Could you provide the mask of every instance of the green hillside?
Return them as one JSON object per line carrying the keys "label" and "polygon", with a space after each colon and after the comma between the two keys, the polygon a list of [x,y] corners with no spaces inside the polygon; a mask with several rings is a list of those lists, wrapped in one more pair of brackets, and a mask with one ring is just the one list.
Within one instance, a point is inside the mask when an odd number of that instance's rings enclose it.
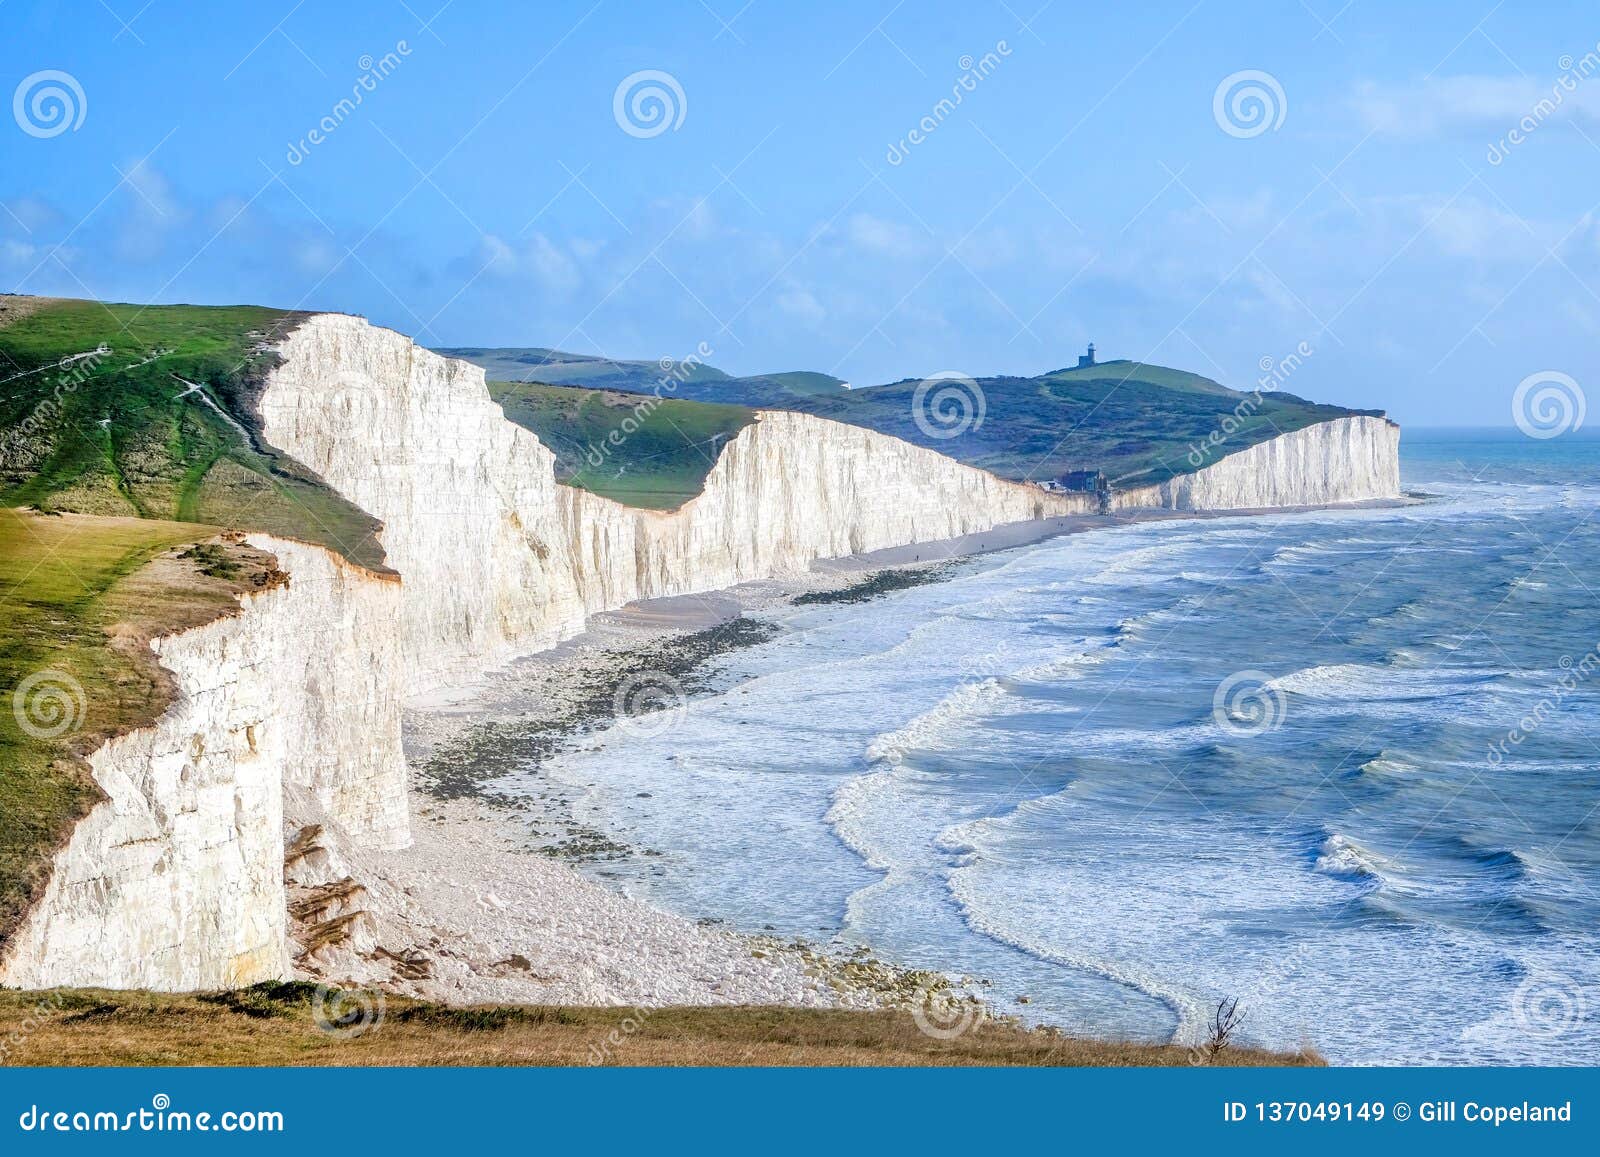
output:
{"label": "green hillside", "polygon": [[810,371],[794,371],[734,378],[718,368],[696,361],[622,361],[539,348],[440,347],[433,352],[479,364],[491,381],[529,382],[651,394],[685,400],[781,409],[785,400],[794,397],[831,396],[846,392],[845,383],[831,375]]}
{"label": "green hillside", "polygon": [[433,350],[444,356],[469,361],[482,367],[490,380],[512,382],[537,382],[636,391],[650,391],[665,375],[674,374],[683,382],[695,383],[725,380],[729,376],[715,367],[696,362],[674,363],[669,360],[665,368],[658,361],[618,360],[542,348],[444,347]]}
{"label": "green hillside", "polygon": [[621,392],[526,383],[490,381],[489,390],[509,418],[533,432],[557,457],[557,479],[630,505],[655,509],[673,509],[698,494],[724,443],[755,418],[748,407],[713,404]]}
{"label": "green hillside", "polygon": [[[829,398],[793,398],[783,407],[863,426],[928,447],[1007,478],[1038,481],[1053,479],[1070,470],[1103,470],[1114,488],[1123,489],[1166,480],[1278,435],[1354,412],[1342,407],[1312,403],[1285,393],[1244,394],[1193,373],[1128,361],[1113,361],[1082,369],[1062,370],[1032,378],[996,377],[976,380],[981,406],[968,409],[983,418],[953,437],[936,437],[955,426],[916,420],[917,379],[851,391]],[[1207,437],[1232,427],[1221,446],[1206,448]],[[972,387],[950,383],[959,393],[972,394]],[[938,384],[928,395],[937,398]]]}
{"label": "green hillside", "polygon": [[252,401],[275,357],[264,348],[305,315],[256,307],[136,306],[0,296],[0,506],[172,520],[270,531],[320,543],[374,568],[383,562],[374,521],[320,483],[312,474],[262,443]]}
{"label": "green hillside", "polygon": [[[939,437],[953,426],[915,417],[919,378],[853,390],[829,375],[798,372],[734,378],[708,366],[696,366],[671,393],[676,398],[765,409],[793,410],[872,429],[927,447],[1014,480],[1045,481],[1072,470],[1102,470],[1117,489],[1162,481],[1274,436],[1358,411],[1310,402],[1283,392],[1243,393],[1188,371],[1124,360],[1033,376],[977,378],[978,406],[971,386],[963,386],[973,420],[957,436]],[[509,367],[552,384],[603,386],[611,391],[658,392],[664,374],[655,363],[610,361],[540,349],[478,349],[439,350],[478,363],[495,375]],[[1221,445],[1204,444],[1216,432],[1228,433]]]}

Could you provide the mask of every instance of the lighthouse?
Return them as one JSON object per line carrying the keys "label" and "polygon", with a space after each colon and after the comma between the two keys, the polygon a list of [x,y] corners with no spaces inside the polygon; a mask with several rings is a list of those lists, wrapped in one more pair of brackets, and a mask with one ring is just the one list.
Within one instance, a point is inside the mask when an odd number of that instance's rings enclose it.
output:
{"label": "lighthouse", "polygon": [[1095,346],[1091,341],[1087,347],[1087,352],[1079,357],[1077,368],[1085,368],[1094,366],[1096,364],[1095,355]]}

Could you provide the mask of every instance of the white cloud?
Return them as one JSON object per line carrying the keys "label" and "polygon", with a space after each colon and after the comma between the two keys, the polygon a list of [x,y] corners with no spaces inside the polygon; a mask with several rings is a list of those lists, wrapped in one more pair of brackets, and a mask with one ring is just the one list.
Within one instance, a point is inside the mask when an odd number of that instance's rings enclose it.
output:
{"label": "white cloud", "polygon": [[777,299],[778,306],[785,313],[805,323],[812,324],[820,323],[827,315],[827,311],[810,291],[801,287],[794,287],[781,292]]}
{"label": "white cloud", "polygon": [[866,213],[856,213],[847,222],[846,236],[850,243],[867,253],[898,259],[912,258],[925,251],[926,247],[918,233],[906,225],[876,217]]}
{"label": "white cloud", "polygon": [[1419,139],[1455,133],[1488,132],[1496,138],[1529,116],[1541,122],[1573,118],[1600,122],[1600,78],[1571,81],[1571,90],[1555,77],[1544,79],[1529,77],[1470,75],[1434,78],[1403,84],[1361,83],[1350,101],[1367,129],[1381,136],[1398,139]]}
{"label": "white cloud", "polygon": [[536,233],[520,248],[493,234],[484,234],[480,240],[475,268],[482,268],[485,274],[506,278],[530,278],[555,296],[567,297],[584,281],[579,263],[543,233]]}
{"label": "white cloud", "polygon": [[135,210],[149,222],[163,228],[177,226],[185,219],[186,213],[173,192],[169,180],[147,159],[140,159],[122,167],[126,185],[133,192]]}

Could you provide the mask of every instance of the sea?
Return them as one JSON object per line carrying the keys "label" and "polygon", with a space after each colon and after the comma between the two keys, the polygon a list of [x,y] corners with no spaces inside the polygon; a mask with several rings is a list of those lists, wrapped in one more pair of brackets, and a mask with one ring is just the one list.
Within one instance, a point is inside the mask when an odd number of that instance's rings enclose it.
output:
{"label": "sea", "polygon": [[881,960],[969,979],[995,1012],[1080,1033],[1136,1040],[1201,1040],[1220,1001],[1239,1001],[1242,1041],[1279,1048],[1311,1047],[1336,1064],[1600,1064],[1600,440],[1576,434],[1541,441],[1513,431],[1405,430],[1401,450],[1406,506],[1145,523],[1088,531],[957,563],[944,580],[857,603],[796,607],[780,613],[774,639],[719,658],[710,686],[662,727],[619,729],[543,768],[578,793],[578,818],[636,852],[584,869],[658,906],[742,930],[872,951]]}

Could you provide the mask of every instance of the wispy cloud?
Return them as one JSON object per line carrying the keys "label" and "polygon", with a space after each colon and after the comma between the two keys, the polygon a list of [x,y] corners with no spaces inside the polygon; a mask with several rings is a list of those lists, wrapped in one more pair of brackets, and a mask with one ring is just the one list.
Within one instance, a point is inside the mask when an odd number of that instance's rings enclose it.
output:
{"label": "wispy cloud", "polygon": [[1365,128],[1385,138],[1418,139],[1457,134],[1488,134],[1496,137],[1526,117],[1538,115],[1541,120],[1577,119],[1586,122],[1600,122],[1600,78],[1576,80],[1569,91],[1555,75],[1548,78],[1512,76],[1466,75],[1432,78],[1401,84],[1382,84],[1369,81],[1358,84],[1350,101]]}

